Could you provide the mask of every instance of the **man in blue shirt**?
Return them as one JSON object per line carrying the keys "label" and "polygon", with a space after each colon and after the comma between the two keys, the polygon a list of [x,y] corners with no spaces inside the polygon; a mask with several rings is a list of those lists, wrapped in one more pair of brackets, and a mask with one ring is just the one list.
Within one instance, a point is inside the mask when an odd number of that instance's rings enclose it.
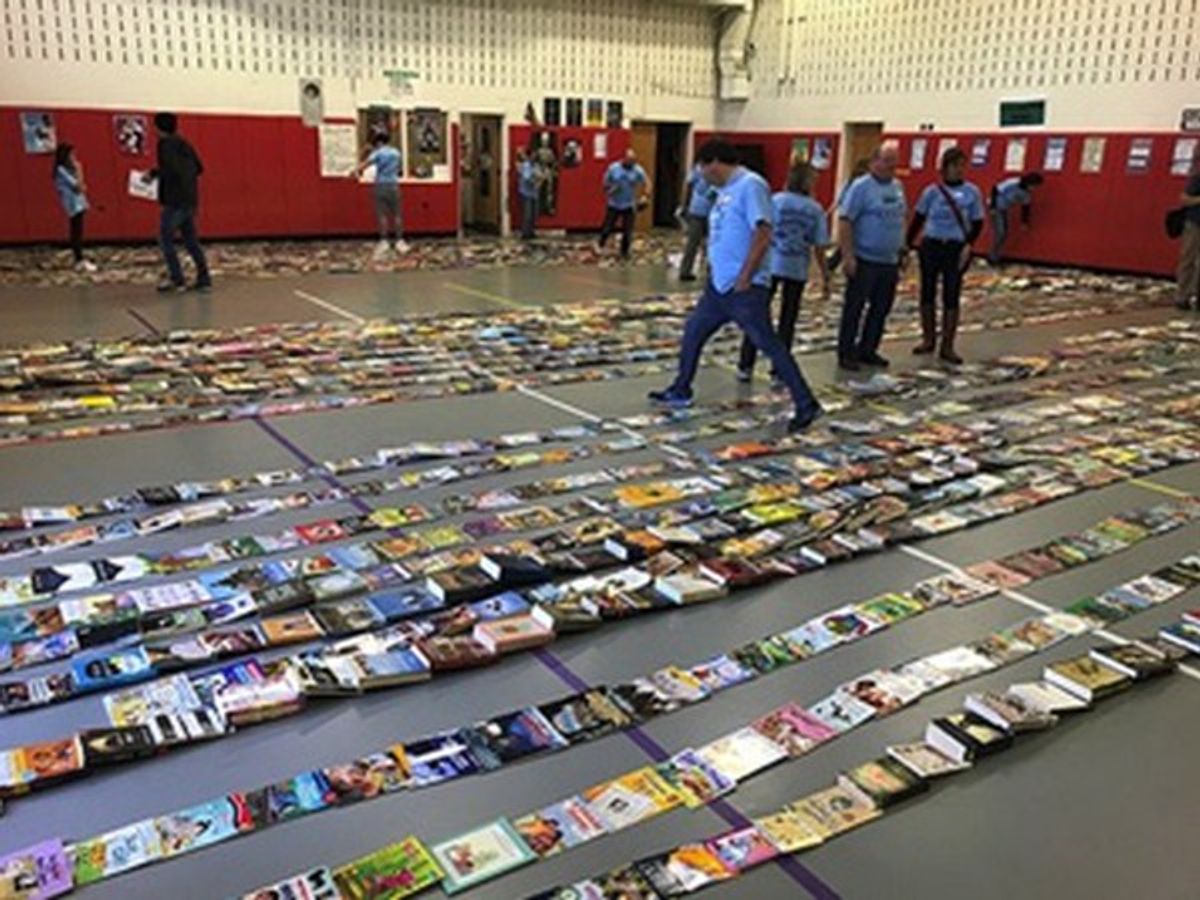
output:
{"label": "man in blue shirt", "polygon": [[[380,239],[375,252],[376,258],[383,258],[392,249],[405,251],[409,248],[402,238],[402,210],[399,191],[399,183],[402,164],[402,153],[390,144],[390,136],[385,132],[380,132],[373,139],[373,148],[364,158],[354,171],[351,177],[360,178],[367,168],[374,167],[375,173],[373,194],[375,210],[378,221]],[[395,236],[389,244],[389,230]]]}
{"label": "man in blue shirt", "polygon": [[[808,163],[795,166],[790,170],[786,189],[772,196],[773,228],[769,262],[772,281],[770,292],[772,299],[777,289],[781,289],[782,296],[777,333],[784,346],[790,350],[793,344],[796,320],[808,276],[810,257],[814,255],[821,273],[824,299],[829,298],[829,273],[824,249],[829,243],[825,210],[809,195],[816,173]],[[746,336],[742,343],[738,368],[738,380],[750,381],[756,357],[756,347]]]}
{"label": "man in blue shirt", "polygon": [[518,193],[521,205],[521,239],[530,241],[535,235],[535,223],[537,214],[539,185],[535,166],[526,148],[517,148],[517,165]]}
{"label": "man in blue shirt", "polygon": [[695,164],[692,169],[687,180],[684,203],[680,210],[685,215],[686,241],[680,265],[680,281],[695,281],[694,265],[699,248],[707,236],[707,223],[715,191],[703,176],[700,164]]}
{"label": "man in blue shirt", "polygon": [[878,351],[895,294],[902,262],[906,203],[902,186],[894,177],[899,155],[893,146],[886,145],[876,149],[871,158],[868,174],[856,179],[846,191],[839,207],[838,240],[842,253],[847,281],[838,337],[838,365],[844,369],[858,370],[861,364],[886,367],[888,362]]}
{"label": "man in blue shirt", "polygon": [[989,261],[993,265],[999,265],[1002,259],[1002,251],[1009,232],[1009,210],[1015,205],[1021,205],[1021,222],[1023,228],[1028,228],[1030,223],[1031,190],[1043,183],[1043,175],[1035,172],[1016,177],[1011,177],[1000,182],[993,187],[991,195],[991,221],[993,233],[992,249],[989,255]]}
{"label": "man in blue shirt", "polygon": [[651,190],[651,184],[644,170],[638,163],[635,151],[627,148],[622,160],[611,164],[604,175],[603,184],[606,197],[606,213],[599,238],[599,247],[603,248],[620,218],[622,228],[621,257],[629,259],[636,209]]}
{"label": "man in blue shirt", "polygon": [[920,308],[922,342],[912,350],[917,356],[932,353],[937,341],[936,299],[939,279],[942,285],[943,327],[939,354],[942,361],[957,365],[963,363],[953,347],[959,320],[960,298],[963,275],[971,261],[971,246],[982,230],[984,211],[982,194],[976,186],[963,180],[968,157],[959,147],[952,147],[943,155],[940,166],[941,180],[925,188],[918,200],[905,242],[909,248],[914,246],[918,233],[924,232],[919,251],[921,285]]}
{"label": "man in blue shirt", "polygon": [[726,141],[716,139],[706,142],[696,154],[706,180],[718,189],[709,218],[708,246],[709,281],[684,329],[678,373],[670,388],[649,393],[651,401],[680,409],[692,405],[692,385],[705,342],[723,325],[733,320],[771,361],[780,380],[789,388],[796,411],[788,426],[790,432],[803,430],[823,412],[791,355],[772,330],[769,315],[770,270],[767,257],[772,235],[772,214],[769,190],[763,178],[739,165],[735,148]]}

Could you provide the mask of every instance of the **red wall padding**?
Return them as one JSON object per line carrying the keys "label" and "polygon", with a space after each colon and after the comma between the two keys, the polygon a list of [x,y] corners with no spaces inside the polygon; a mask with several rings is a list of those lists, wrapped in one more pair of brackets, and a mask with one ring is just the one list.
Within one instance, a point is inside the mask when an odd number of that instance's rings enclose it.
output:
{"label": "red wall padding", "polygon": [[[1003,170],[1008,137],[1026,137],[1027,145],[1025,171],[1042,171],[1046,182],[1033,192],[1030,230],[1019,228],[1019,212],[1013,210],[1005,255],[1016,259],[1166,275],[1174,274],[1180,245],[1166,237],[1163,224],[1164,213],[1176,204],[1187,177],[1170,175],[1170,162],[1177,133],[1094,133],[1107,138],[1101,172],[1093,174],[1078,171],[1086,133],[1056,134],[1052,132],[1021,133],[1008,131],[987,133],[946,132],[889,134],[900,143],[901,168],[910,202],[914,204],[922,188],[936,178],[936,153],[941,137],[954,137],[970,158],[975,139],[991,138],[988,164],[979,168],[969,165],[967,177],[988,197],[992,186],[1010,175]],[[1126,171],[1130,144],[1137,138],[1153,139],[1149,170],[1133,173]],[[1067,137],[1066,159],[1062,172],[1043,171],[1046,140],[1052,137]],[[926,165],[923,171],[907,172],[912,138],[928,138]],[[977,245],[981,250],[990,246],[991,235],[989,226]]]}
{"label": "red wall padding", "polygon": [[694,136],[697,149],[706,140],[718,136],[740,145],[756,145],[762,146],[766,168],[766,177],[773,192],[784,189],[791,159],[793,139],[808,139],[810,152],[817,137],[828,139],[832,142],[833,151],[831,166],[825,170],[819,170],[813,192],[813,197],[826,208],[832,203],[835,195],[840,138],[836,133],[799,131],[795,132],[699,132]]}
{"label": "red wall padding", "polygon": [[[317,132],[293,116],[181,114],[179,131],[195,146],[206,167],[200,183],[200,230],[203,237],[295,236],[374,233],[376,226],[369,187],[346,179],[320,177]],[[85,168],[91,205],[86,228],[87,240],[145,240],[156,235],[158,205],[127,196],[128,171],[153,166],[153,136],[146,158],[121,155],[113,137],[112,111],[54,109],[58,141],[72,143]],[[52,156],[27,154],[23,151],[18,107],[0,108],[0,177],[9,188],[0,192],[0,244],[65,239],[66,222],[51,181]],[[458,228],[458,129],[451,125],[452,182],[434,184],[402,184],[401,189],[406,233],[453,234]]]}
{"label": "red wall padding", "polygon": [[[611,162],[620,159],[630,144],[630,132],[625,129],[608,129],[593,127],[541,126],[537,128],[525,124],[509,126],[509,192],[511,220],[515,229],[520,221],[520,205],[516,177],[516,151],[522,147],[528,147],[533,132],[546,130],[556,133],[560,160],[566,142],[573,139],[582,144],[583,158],[579,167],[559,169],[559,189],[555,216],[540,215],[537,220],[538,227],[573,230],[598,229],[603,221],[606,205],[602,182],[604,174]],[[603,159],[594,159],[594,136],[607,132],[607,156]],[[641,163],[653,179],[653,161]]]}

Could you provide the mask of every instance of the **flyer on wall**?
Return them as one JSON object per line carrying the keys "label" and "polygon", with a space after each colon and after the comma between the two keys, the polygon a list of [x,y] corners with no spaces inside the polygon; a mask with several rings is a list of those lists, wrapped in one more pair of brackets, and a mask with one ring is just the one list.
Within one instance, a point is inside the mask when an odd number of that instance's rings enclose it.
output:
{"label": "flyer on wall", "polygon": [[1065,160],[1068,140],[1064,137],[1052,137],[1047,140],[1043,165],[1043,169],[1048,172],[1055,172],[1062,171],[1065,167]]}
{"label": "flyer on wall", "polygon": [[923,138],[915,138],[912,142],[910,150],[910,169],[919,171],[924,169],[927,146],[927,139]]}

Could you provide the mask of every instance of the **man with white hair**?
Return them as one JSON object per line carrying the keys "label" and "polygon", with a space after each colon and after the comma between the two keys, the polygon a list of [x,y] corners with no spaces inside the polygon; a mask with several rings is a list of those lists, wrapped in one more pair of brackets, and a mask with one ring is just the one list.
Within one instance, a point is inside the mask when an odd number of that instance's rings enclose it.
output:
{"label": "man with white hair", "polygon": [[853,371],[864,365],[886,367],[889,362],[878,353],[890,309],[894,301],[900,270],[904,261],[904,235],[906,204],[903,187],[894,176],[899,154],[893,145],[881,145],[872,155],[868,172],[854,181],[845,192],[839,207],[838,243],[842,253],[847,281],[838,337],[838,363],[841,368]]}

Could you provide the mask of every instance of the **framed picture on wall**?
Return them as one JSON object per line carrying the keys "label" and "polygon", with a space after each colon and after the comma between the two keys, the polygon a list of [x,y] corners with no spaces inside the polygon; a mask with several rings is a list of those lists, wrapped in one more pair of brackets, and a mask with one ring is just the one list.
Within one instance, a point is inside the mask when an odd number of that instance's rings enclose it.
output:
{"label": "framed picture on wall", "polygon": [[434,174],[434,167],[444,165],[448,162],[447,145],[447,117],[445,111],[425,108],[412,110],[407,116],[408,173],[410,177],[425,179],[432,178]]}
{"label": "framed picture on wall", "polygon": [[1127,160],[1127,173],[1140,174],[1149,171],[1154,143],[1152,138],[1134,138],[1130,144]]}
{"label": "framed picture on wall", "polygon": [[1191,170],[1191,164],[1200,139],[1194,138],[1177,138],[1174,144],[1170,171],[1170,175],[1188,175]]}
{"label": "framed picture on wall", "polygon": [[572,127],[580,127],[583,123],[583,102],[582,98],[568,98],[566,101],[566,112],[565,125]]}
{"label": "framed picture on wall", "polygon": [[1067,147],[1067,137],[1052,137],[1047,139],[1044,156],[1043,169],[1048,172],[1058,172],[1064,170]]}
{"label": "framed picture on wall", "polygon": [[1027,147],[1027,140],[1023,138],[1010,138],[1006,144],[1005,165],[1005,172],[1010,173],[1023,171],[1025,167]]}
{"label": "framed picture on wall", "polygon": [[55,122],[52,113],[36,111],[20,112],[20,122],[24,149],[27,154],[46,154],[53,153],[57,145]]}
{"label": "framed picture on wall", "polygon": [[806,138],[797,138],[792,140],[792,145],[790,159],[790,164],[795,165],[808,162],[810,157],[809,140]]}
{"label": "framed picture on wall", "polygon": [[617,129],[623,127],[623,102],[611,100],[607,102],[606,111],[606,124],[609,129]]}
{"label": "framed picture on wall", "polygon": [[914,138],[910,146],[910,169],[917,171],[923,170],[925,165],[928,142],[926,138]]}
{"label": "framed picture on wall", "polygon": [[586,109],[586,124],[590,127],[598,127],[604,125],[604,104],[602,99],[588,99]]}
{"label": "framed picture on wall", "polygon": [[1095,174],[1100,172],[1103,166],[1106,138],[1094,136],[1085,138],[1082,149],[1080,165],[1080,173]]}
{"label": "framed picture on wall", "polygon": [[142,115],[124,114],[115,114],[113,118],[113,130],[114,140],[119,152],[123,155],[140,157],[145,155],[149,150],[148,135],[148,126],[146,117]]}
{"label": "framed picture on wall", "polygon": [[986,138],[977,138],[972,145],[971,158],[971,166],[977,168],[987,166],[990,156],[990,152],[991,140]]}
{"label": "framed picture on wall", "polygon": [[831,167],[833,159],[833,148],[832,139],[825,137],[819,137],[814,140],[812,155],[810,162],[814,169],[821,170],[826,170]]}

